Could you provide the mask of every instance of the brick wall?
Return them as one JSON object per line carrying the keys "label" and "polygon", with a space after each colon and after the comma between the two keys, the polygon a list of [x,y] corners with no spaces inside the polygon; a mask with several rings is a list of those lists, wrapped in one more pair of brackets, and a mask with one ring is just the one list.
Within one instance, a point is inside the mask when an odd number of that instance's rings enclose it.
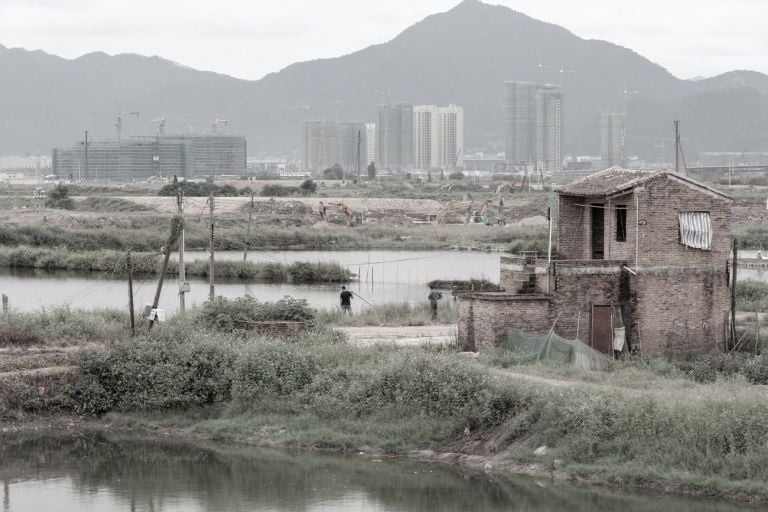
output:
{"label": "brick wall", "polygon": [[[557,224],[559,258],[567,260],[591,260],[591,213],[588,204],[597,203],[603,206],[605,219],[604,250],[606,259],[625,260],[631,266],[635,266],[635,257],[639,258],[636,266],[656,265],[719,264],[728,259],[731,242],[731,201],[712,192],[691,185],[669,175],[661,175],[625,195],[609,199],[605,198],[560,196]],[[678,213],[687,211],[709,211],[713,226],[713,250],[707,251],[689,248],[680,243]],[[627,206],[626,241],[620,242],[616,240],[617,206]]]}
{"label": "brick wall", "polygon": [[509,329],[516,329],[531,333],[542,333],[550,330],[553,308],[549,297],[538,295],[515,295],[491,292],[460,295],[458,331],[459,345],[466,351],[478,351],[487,350],[504,343]]}
{"label": "brick wall", "polygon": [[724,264],[721,268],[645,269],[637,276],[631,277],[635,306],[635,316],[637,323],[638,345],[644,355],[681,355],[724,348],[725,320],[729,307],[729,293],[727,272]]}
{"label": "brick wall", "polygon": [[262,336],[280,338],[300,336],[306,329],[306,325],[304,322],[292,321],[261,321],[257,322],[241,321],[235,321],[235,328],[251,331]]}
{"label": "brick wall", "polygon": [[644,356],[677,355],[713,350],[724,345],[724,323],[729,304],[727,266],[647,267],[632,275],[621,268],[620,262],[559,263],[554,266],[554,283],[552,294],[516,295],[505,293],[478,293],[461,295],[459,302],[459,341],[465,350],[485,350],[502,344],[510,328],[532,333],[546,333],[556,320],[555,333],[572,340],[577,337],[589,345],[591,340],[591,314],[593,305],[613,305],[621,308],[630,350],[641,350]]}

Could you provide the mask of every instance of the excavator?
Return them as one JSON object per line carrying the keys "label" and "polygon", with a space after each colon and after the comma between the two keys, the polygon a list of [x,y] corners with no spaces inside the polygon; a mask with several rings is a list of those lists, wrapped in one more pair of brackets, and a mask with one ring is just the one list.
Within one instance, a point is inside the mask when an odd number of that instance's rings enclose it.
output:
{"label": "excavator", "polygon": [[329,211],[338,211],[344,216],[345,222],[348,227],[354,227],[356,224],[356,218],[360,218],[361,222],[363,217],[362,214],[354,212],[346,205],[340,202],[338,203],[324,203],[320,200],[320,215],[322,220],[328,221],[327,215]]}

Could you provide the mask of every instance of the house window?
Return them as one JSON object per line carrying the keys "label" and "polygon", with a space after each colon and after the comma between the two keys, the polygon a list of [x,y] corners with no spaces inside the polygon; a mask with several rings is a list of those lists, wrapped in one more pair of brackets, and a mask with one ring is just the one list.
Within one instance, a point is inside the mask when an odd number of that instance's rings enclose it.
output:
{"label": "house window", "polygon": [[616,233],[615,240],[621,242],[625,242],[627,235],[627,205],[620,205],[616,207]]}
{"label": "house window", "polygon": [[713,230],[709,212],[679,212],[680,243],[688,247],[704,250],[712,250],[712,244]]}

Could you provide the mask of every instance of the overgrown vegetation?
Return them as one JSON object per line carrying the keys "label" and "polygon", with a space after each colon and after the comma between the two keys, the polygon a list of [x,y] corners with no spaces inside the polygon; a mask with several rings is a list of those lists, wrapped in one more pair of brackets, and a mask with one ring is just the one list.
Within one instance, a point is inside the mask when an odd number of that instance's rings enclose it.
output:
{"label": "overgrown vegetation", "polygon": [[[127,253],[109,250],[73,252],[62,249],[49,249],[22,246],[13,248],[0,248],[0,267],[21,268],[37,268],[51,270],[92,271],[106,272],[109,277],[122,277],[128,274]],[[232,260],[216,260],[214,269],[217,277],[247,280],[258,280],[272,282],[288,282],[300,284],[323,283],[346,283],[353,276],[349,270],[337,263],[331,262],[296,262],[288,264],[277,262],[260,262]],[[132,253],[130,261],[135,274],[151,274],[160,272],[161,255],[153,253]],[[186,275],[191,276],[208,276],[210,267],[207,260],[197,260],[186,263]],[[174,263],[168,267],[168,274],[174,274],[179,270]]]}
{"label": "overgrown vegetation", "polygon": [[247,296],[231,300],[223,297],[217,297],[212,301],[207,301],[195,311],[194,321],[203,328],[224,332],[232,332],[238,322],[274,321],[278,320],[311,322],[315,317],[315,311],[310,308],[306,300],[301,299],[285,298],[275,302],[262,302]]}
{"label": "overgrown vegetation", "polygon": [[358,303],[353,309],[353,315],[345,315],[338,309],[331,310],[327,309],[317,310],[317,323],[341,326],[421,326],[433,323],[450,324],[455,323],[458,318],[457,308],[455,304],[449,297],[439,302],[437,318],[433,321],[431,315],[430,305],[426,301],[415,304],[403,303],[388,303],[370,306]]}
{"label": "overgrown vegetation", "polygon": [[133,201],[128,200],[117,197],[108,197],[92,196],[78,201],[74,204],[74,208],[80,211],[99,212],[139,212],[152,211],[153,209]]}
{"label": "overgrown vegetation", "polygon": [[221,185],[211,182],[199,182],[185,181],[171,183],[164,186],[156,193],[160,196],[176,196],[178,189],[182,189],[185,196],[190,197],[202,197],[207,196],[211,193],[219,197],[226,197],[247,196],[251,195],[253,191],[250,187],[237,188],[229,184]]}

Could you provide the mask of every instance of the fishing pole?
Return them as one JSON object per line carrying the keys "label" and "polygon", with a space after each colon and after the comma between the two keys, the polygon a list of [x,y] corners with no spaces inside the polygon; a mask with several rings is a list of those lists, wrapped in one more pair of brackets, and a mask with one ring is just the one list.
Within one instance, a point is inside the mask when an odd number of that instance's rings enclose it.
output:
{"label": "fishing pole", "polygon": [[374,304],[373,304],[358,294],[353,291],[351,291],[351,293],[359,298],[368,304],[372,306],[374,306]]}

